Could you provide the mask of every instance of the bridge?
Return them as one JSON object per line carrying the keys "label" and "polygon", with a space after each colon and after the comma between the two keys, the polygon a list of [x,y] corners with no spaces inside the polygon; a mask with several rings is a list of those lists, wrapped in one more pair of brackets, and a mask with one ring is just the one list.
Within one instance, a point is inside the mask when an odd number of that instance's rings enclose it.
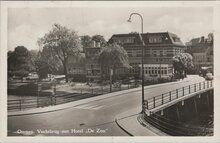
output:
{"label": "bridge", "polygon": [[200,97],[200,94],[213,89],[213,81],[203,81],[205,82],[201,82],[186,86],[170,91],[166,93],[160,94],[162,95],[155,96],[152,98],[145,100],[145,113],[148,115],[155,113],[162,110],[179,102],[184,102],[184,100],[188,99],[196,95],[199,95]]}
{"label": "bridge", "polygon": [[179,136],[180,135],[188,136],[199,135],[203,135],[207,134],[203,129],[196,126],[190,125],[185,124],[184,121],[189,120],[185,118],[194,119],[192,118],[197,117],[193,115],[198,115],[199,111],[208,110],[213,113],[213,81],[205,81],[196,83],[176,89],[153,97],[149,99],[145,100],[145,112],[142,116],[143,120],[138,119],[143,125],[145,121],[146,122],[152,125],[158,129],[162,131],[171,135],[175,135]]}
{"label": "bridge", "polygon": [[[16,136],[20,135],[29,136],[27,135],[16,132],[19,130],[24,131],[34,131],[31,136],[39,135],[48,136],[57,136],[57,134],[49,133],[51,134],[42,134],[37,132],[37,129],[45,130],[48,129],[62,131],[60,130],[82,129],[85,131],[89,128],[96,130],[98,128],[102,130],[108,129],[102,134],[94,133],[85,133],[87,132],[79,133],[70,132],[63,134],[59,134],[59,136],[128,136],[125,132],[119,128],[115,121],[117,119],[119,124],[134,136],[140,136],[141,134],[145,136],[158,135],[152,132],[151,128],[147,128],[141,125],[137,120],[136,116],[141,110],[141,88],[134,88],[112,93],[94,97],[82,99],[78,101],[70,102],[53,106],[44,107],[27,110],[15,110],[12,112],[8,112],[8,136]],[[145,87],[145,107],[146,111],[141,120],[145,123],[150,124],[162,131],[170,135],[193,135],[198,130],[191,127],[189,128],[185,126],[176,126],[184,119],[183,114],[188,113],[189,109],[183,110],[184,107],[190,107],[190,111],[194,114],[195,107],[200,105],[197,100],[207,101],[209,97],[210,101],[212,101],[211,96],[205,96],[208,93],[213,91],[213,81],[204,81],[204,78],[193,75],[185,79],[180,81],[155,85]],[[171,124],[171,120],[174,118],[167,118],[169,114],[170,116],[174,115],[178,117],[178,111],[180,120],[173,120]],[[185,132],[187,128],[192,132]]]}

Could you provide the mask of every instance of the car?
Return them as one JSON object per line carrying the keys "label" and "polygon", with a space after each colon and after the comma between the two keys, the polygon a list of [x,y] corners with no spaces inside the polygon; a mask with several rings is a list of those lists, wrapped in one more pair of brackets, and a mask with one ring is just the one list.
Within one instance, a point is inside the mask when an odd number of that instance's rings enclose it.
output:
{"label": "car", "polygon": [[27,77],[24,78],[27,80],[35,80],[39,78],[37,73],[35,72],[31,72],[33,73],[29,73]]}
{"label": "car", "polygon": [[213,80],[213,76],[212,73],[207,73],[205,77],[206,80]]}

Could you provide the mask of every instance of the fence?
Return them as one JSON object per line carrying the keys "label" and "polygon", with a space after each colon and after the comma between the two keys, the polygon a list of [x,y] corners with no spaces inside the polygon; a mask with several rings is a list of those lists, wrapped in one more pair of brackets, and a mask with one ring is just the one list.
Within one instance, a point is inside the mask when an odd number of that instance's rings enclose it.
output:
{"label": "fence", "polygon": [[197,83],[187,86],[185,86],[181,88],[167,92],[149,99],[147,100],[145,100],[145,108],[149,110],[157,107],[170,102],[181,97],[188,95],[192,93],[198,92],[203,90],[208,89],[213,87],[213,81],[205,81],[203,82]]}
{"label": "fence", "polygon": [[[8,111],[13,111],[24,110],[28,109],[35,108],[50,106],[66,103],[82,99],[88,98],[105,94],[112,92],[114,92],[129,89],[138,87],[140,85],[136,82],[129,82],[126,84],[119,85],[117,84],[112,86],[112,88],[111,90],[109,86],[96,87],[92,87],[88,89],[84,89],[80,88],[74,91],[74,93],[65,94],[61,94],[45,96],[34,96],[27,98],[23,98],[20,96],[22,98],[15,100],[8,100]],[[36,95],[38,95],[37,92]]]}

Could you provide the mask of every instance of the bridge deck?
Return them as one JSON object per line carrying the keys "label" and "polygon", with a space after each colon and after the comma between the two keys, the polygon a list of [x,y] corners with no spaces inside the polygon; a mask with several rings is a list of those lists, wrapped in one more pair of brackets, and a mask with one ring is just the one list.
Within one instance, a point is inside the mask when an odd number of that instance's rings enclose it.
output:
{"label": "bridge deck", "polygon": [[213,81],[205,81],[203,82],[202,82],[187,86],[185,86],[181,88],[159,95],[147,100],[145,100],[145,112],[148,116],[149,115],[156,112],[164,109],[177,103],[181,101],[183,101],[192,97],[196,95],[207,91],[213,89]]}

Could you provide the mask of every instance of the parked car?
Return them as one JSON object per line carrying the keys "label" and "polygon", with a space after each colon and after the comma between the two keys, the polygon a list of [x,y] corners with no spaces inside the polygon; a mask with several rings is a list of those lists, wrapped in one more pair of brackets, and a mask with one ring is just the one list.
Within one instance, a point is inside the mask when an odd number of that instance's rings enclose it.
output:
{"label": "parked car", "polygon": [[212,73],[207,73],[205,77],[206,80],[213,80],[213,76]]}
{"label": "parked car", "polygon": [[25,76],[26,80],[35,80],[39,78],[37,73],[35,72],[32,72],[31,74],[30,72],[26,78]]}

